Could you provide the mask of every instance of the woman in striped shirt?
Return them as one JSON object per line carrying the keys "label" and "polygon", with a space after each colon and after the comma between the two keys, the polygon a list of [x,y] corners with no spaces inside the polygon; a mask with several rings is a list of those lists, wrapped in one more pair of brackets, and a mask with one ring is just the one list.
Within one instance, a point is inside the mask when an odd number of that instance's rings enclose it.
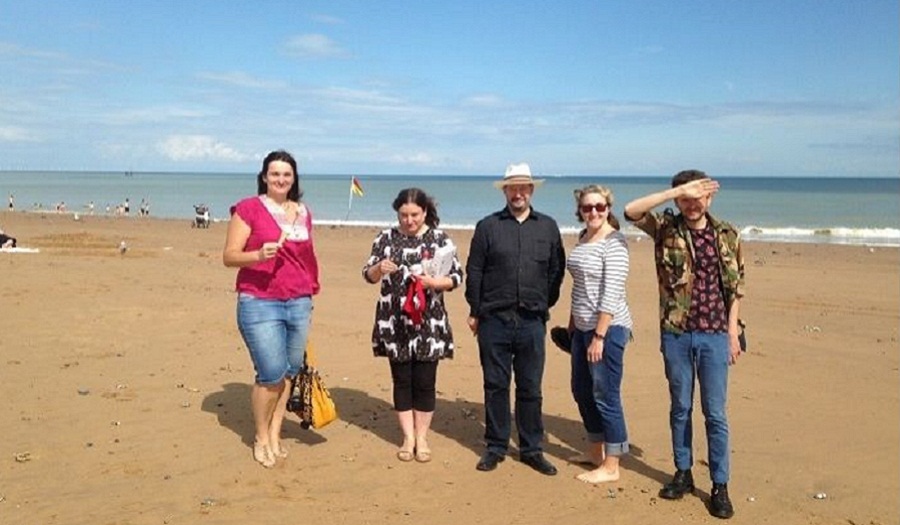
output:
{"label": "woman in striped shirt", "polygon": [[625,348],[631,337],[632,321],[626,299],[626,281],[629,270],[629,256],[626,239],[619,229],[619,223],[612,213],[613,195],[609,189],[595,184],[575,191],[577,219],[586,225],[567,261],[567,268],[573,279],[569,329],[572,333],[571,356],[572,363],[571,388],[585,427],[590,445],[589,451],[572,458],[572,462],[594,465],[595,469],[577,476],[581,480],[592,484],[619,480],[619,458],[629,451],[627,432],[620,395]]}

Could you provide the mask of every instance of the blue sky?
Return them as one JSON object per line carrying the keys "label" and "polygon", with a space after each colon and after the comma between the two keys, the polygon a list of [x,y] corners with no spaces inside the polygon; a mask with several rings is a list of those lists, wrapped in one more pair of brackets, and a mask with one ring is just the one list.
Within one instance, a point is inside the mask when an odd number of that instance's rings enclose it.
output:
{"label": "blue sky", "polygon": [[304,173],[403,174],[497,174],[511,161],[527,161],[542,175],[668,175],[684,168],[700,168],[716,176],[899,176],[900,172],[900,11],[897,0],[541,1],[422,1],[52,0],[36,2],[0,0],[0,170],[21,169],[253,172],[266,152],[283,147],[296,155]]}

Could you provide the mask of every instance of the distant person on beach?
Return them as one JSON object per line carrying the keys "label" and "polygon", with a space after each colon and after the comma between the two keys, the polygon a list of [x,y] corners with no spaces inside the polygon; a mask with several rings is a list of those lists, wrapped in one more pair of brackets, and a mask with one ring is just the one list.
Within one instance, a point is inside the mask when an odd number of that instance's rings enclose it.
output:
{"label": "distant person on beach", "polygon": [[419,188],[408,188],[399,192],[392,205],[397,214],[398,225],[380,232],[373,241],[371,253],[362,270],[364,279],[371,284],[380,283],[380,295],[375,312],[375,322],[372,333],[372,345],[375,356],[388,358],[393,382],[393,402],[403,436],[403,442],[397,453],[398,460],[406,461],[430,462],[432,455],[427,439],[435,408],[437,367],[441,359],[453,357],[454,347],[452,332],[442,292],[453,290],[462,284],[463,272],[456,255],[456,248],[449,236],[437,227],[440,221],[434,200]]}
{"label": "distant person on beach", "polygon": [[567,260],[567,268],[573,279],[569,327],[571,331],[571,386],[590,444],[589,450],[569,461],[593,465],[595,469],[577,476],[580,480],[591,483],[613,482],[620,478],[619,458],[629,452],[627,429],[621,399],[621,384],[623,380],[625,348],[631,338],[632,320],[626,298],[626,282],[629,271],[629,254],[626,238],[619,230],[619,222],[612,212],[613,194],[607,187],[590,185],[575,191],[576,218],[586,225]]}
{"label": "distant person on beach", "polygon": [[519,438],[520,461],[542,474],[555,476],[557,469],[543,456],[542,382],[545,360],[545,338],[549,309],[557,302],[565,269],[565,255],[558,226],[554,219],[532,209],[531,200],[535,188],[544,181],[533,179],[529,164],[509,164],[502,180],[494,183],[505,195],[506,203],[503,209],[484,218],[476,224],[466,268],[466,298],[470,308],[467,324],[477,337],[483,376],[486,450],[475,467],[481,471],[492,471],[506,458],[511,433],[510,384],[515,375],[515,414]]}
{"label": "distant person on beach", "polygon": [[8,235],[0,228],[0,248],[6,249],[9,248],[13,248],[17,247],[17,239]]}
{"label": "distant person on beach", "polygon": [[257,177],[257,195],[243,199],[232,207],[223,254],[224,266],[239,268],[236,279],[238,327],[249,352],[256,374],[251,393],[251,405],[255,424],[254,459],[266,468],[274,467],[277,458],[287,458],[287,450],[281,443],[280,437],[292,378],[298,374],[303,365],[312,311],[312,298],[319,290],[318,265],[313,245],[311,212],[302,200],[296,161],[288,152],[280,150],[267,154]]}
{"label": "distant person on beach", "polygon": [[122,205],[122,211],[125,216],[129,215],[130,211],[130,203],[129,198],[128,199],[127,197]]}
{"label": "distant person on beach", "polygon": [[15,209],[15,200],[14,196],[11,192],[8,198],[8,207],[9,211],[14,211]]}
{"label": "distant person on beach", "polygon": [[89,215],[93,215],[95,207],[94,203],[95,202],[91,200],[88,205],[88,207]]}
{"label": "distant person on beach", "polygon": [[[718,220],[709,213],[713,197],[720,185],[700,170],[686,170],[678,173],[672,179],[671,188],[641,197],[627,204],[623,215],[653,239],[660,298],[660,319],[661,347],[670,394],[670,426],[676,472],[672,480],[663,487],[659,494],[663,499],[679,499],[694,490],[692,436],[692,412],[695,377],[698,382],[708,444],[708,461],[712,485],[708,512],[715,517],[727,519],[735,514],[727,489],[730,472],[729,428],[726,413],[726,403],[729,366],[735,364],[741,351],[739,337],[739,309],[745,286],[745,274],[739,233],[731,224]],[[662,214],[651,210],[671,200],[679,212],[667,208]]]}

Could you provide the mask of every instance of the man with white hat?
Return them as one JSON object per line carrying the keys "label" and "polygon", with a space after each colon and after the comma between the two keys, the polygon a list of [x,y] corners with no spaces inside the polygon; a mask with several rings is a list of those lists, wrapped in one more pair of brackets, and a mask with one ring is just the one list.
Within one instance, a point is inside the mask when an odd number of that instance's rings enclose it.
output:
{"label": "man with white hat", "polygon": [[486,418],[485,440],[488,448],[475,467],[481,471],[493,471],[506,457],[511,432],[510,390],[511,378],[515,376],[515,413],[519,439],[520,461],[542,474],[555,475],[558,471],[543,455],[542,391],[541,386],[545,360],[546,323],[550,308],[557,302],[565,268],[565,255],[558,226],[554,219],[533,209],[530,202],[535,188],[544,182],[533,178],[528,164],[509,164],[502,180],[495,182],[494,186],[504,191],[506,207],[478,221],[473,237],[466,269],[466,299],[471,309],[467,324],[477,337],[483,374]]}

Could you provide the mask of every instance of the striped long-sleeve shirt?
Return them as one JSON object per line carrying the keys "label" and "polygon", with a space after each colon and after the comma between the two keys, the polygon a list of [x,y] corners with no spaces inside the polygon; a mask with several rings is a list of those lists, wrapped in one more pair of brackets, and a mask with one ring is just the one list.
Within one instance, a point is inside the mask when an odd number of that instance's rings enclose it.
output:
{"label": "striped long-sleeve shirt", "polygon": [[583,331],[591,331],[595,329],[601,311],[612,315],[612,325],[622,326],[631,329],[633,324],[626,298],[626,281],[629,270],[629,256],[626,239],[622,233],[617,231],[596,242],[578,244],[572,251],[567,261],[567,268],[573,278],[571,306],[575,327]]}

